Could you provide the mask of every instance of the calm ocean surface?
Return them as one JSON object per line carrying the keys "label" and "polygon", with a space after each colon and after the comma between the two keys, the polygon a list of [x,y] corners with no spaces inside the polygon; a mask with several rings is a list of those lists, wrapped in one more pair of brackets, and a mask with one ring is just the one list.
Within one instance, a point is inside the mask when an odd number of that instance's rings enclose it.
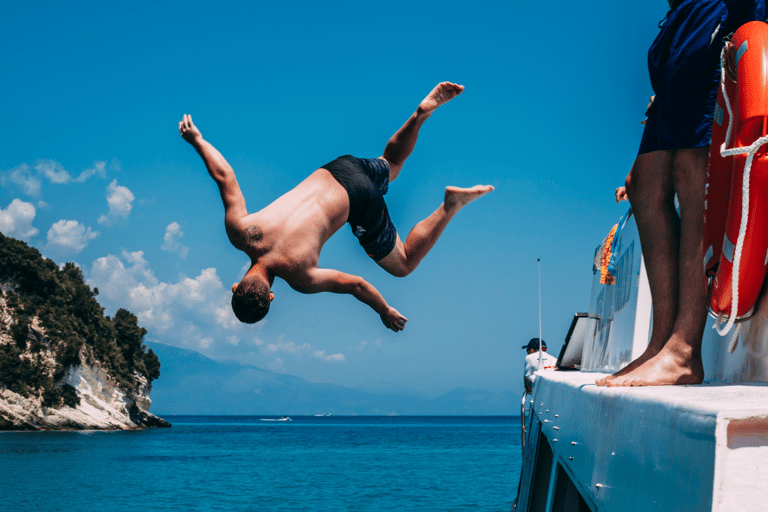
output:
{"label": "calm ocean surface", "polygon": [[350,511],[470,510],[479,511],[509,511],[516,492],[521,466],[519,417],[293,417],[291,422],[260,421],[260,417],[232,416],[164,416],[174,427],[139,431],[101,432],[0,432],[0,510],[17,511],[272,510]]}

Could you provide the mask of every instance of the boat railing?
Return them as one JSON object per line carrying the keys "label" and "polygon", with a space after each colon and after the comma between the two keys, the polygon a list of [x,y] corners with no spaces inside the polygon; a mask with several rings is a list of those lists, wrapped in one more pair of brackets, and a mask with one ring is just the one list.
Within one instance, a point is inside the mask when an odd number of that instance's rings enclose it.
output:
{"label": "boat railing", "polygon": [[522,442],[521,444],[523,452],[525,450],[526,440],[527,433],[525,419],[526,421],[526,413],[528,410],[526,407],[526,399],[528,394],[527,391],[524,391],[521,400],[521,412],[520,416],[521,420],[521,430]]}

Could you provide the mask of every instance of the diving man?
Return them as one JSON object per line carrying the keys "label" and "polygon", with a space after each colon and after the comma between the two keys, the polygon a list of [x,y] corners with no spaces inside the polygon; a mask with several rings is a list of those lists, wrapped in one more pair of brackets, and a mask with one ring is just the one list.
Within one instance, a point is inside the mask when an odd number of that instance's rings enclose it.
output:
{"label": "diving man", "polygon": [[232,308],[238,319],[246,323],[255,323],[266,315],[274,295],[270,290],[275,277],[282,278],[294,289],[302,293],[332,292],[352,295],[378,313],[385,326],[396,332],[403,329],[407,319],[388,304],[376,288],[361,277],[318,266],[319,255],[325,242],[348,221],[368,255],[390,274],[402,277],[412,272],[434,245],[448,223],[462,207],[494,189],[489,185],[477,185],[470,188],[446,187],[443,203],[428,217],[416,225],[403,243],[391,222],[383,196],[387,192],[389,183],[395,180],[415,146],[420,128],[436,109],[461,93],[463,86],[443,81],[431,91],[401,128],[391,137],[381,158],[369,159],[342,156],[318,169],[294,188],[260,211],[249,214],[233,170],[221,154],[203,136],[186,113],[178,126],[182,137],[195,148],[218,186],[225,209],[225,227],[230,243],[251,257],[251,266],[240,282],[233,285]]}

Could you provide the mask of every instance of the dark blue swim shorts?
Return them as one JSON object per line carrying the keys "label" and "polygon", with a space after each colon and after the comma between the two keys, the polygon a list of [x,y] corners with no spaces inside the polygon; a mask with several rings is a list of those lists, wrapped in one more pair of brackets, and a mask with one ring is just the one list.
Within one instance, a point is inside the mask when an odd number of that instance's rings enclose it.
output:
{"label": "dark blue swim shorts", "polygon": [[327,164],[323,165],[346,190],[350,201],[350,211],[348,220],[353,232],[368,255],[376,261],[381,260],[391,252],[396,245],[397,233],[388,213],[387,207],[383,197],[388,190],[389,176],[389,163],[382,159],[360,159],[349,155],[338,158]]}
{"label": "dark blue swim shorts", "polygon": [[707,147],[710,143],[712,117],[720,76],[720,54],[724,38],[749,21],[765,19],[765,0],[683,0],[666,15],[659,34],[648,51],[648,62],[651,84],[656,97],[647,114],[647,119],[638,154],[659,150]]}

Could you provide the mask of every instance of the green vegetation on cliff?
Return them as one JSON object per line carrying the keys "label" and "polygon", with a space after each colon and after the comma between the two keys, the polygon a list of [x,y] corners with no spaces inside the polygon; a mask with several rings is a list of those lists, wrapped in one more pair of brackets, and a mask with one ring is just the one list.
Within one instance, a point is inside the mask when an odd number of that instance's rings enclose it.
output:
{"label": "green vegetation on cliff", "polygon": [[[136,316],[124,309],[119,309],[113,318],[103,316],[103,309],[94,298],[99,292],[85,284],[81,270],[72,263],[67,263],[61,269],[52,261],[42,257],[38,251],[22,242],[0,234],[0,285],[12,318],[11,322],[0,321],[0,335],[12,342],[0,344],[0,385],[24,396],[41,395],[45,406],[79,405],[79,398],[74,388],[60,382],[68,369],[81,363],[81,356],[105,369],[126,392],[134,391],[140,384],[138,374],[144,375],[150,382],[160,376],[160,364],[156,355],[142,344],[147,330],[138,326]],[[53,353],[55,362],[53,372],[44,362],[42,353]],[[32,327],[35,317],[44,330],[45,337]]]}

